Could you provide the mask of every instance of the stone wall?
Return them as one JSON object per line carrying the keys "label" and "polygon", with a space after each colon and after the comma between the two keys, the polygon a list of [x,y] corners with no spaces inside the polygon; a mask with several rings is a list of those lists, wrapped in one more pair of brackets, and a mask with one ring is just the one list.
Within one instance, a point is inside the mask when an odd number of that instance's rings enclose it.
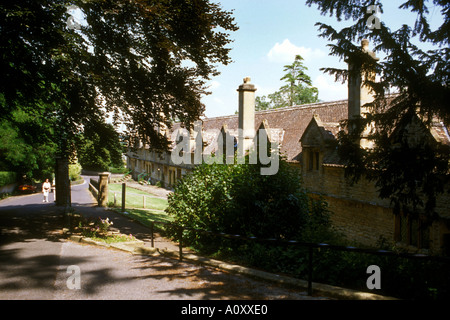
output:
{"label": "stone wall", "polygon": [[328,204],[330,209],[333,213],[331,217],[333,225],[336,229],[344,234],[348,240],[353,241],[358,244],[369,246],[377,246],[381,240],[393,244],[394,242],[395,220],[391,209],[370,204],[355,200],[349,200],[341,198],[328,196],[324,195],[323,198]]}
{"label": "stone wall", "polygon": [[352,185],[344,176],[344,168],[337,166],[322,166],[319,170],[303,172],[303,179],[305,188],[309,191],[312,197],[317,197],[321,196],[328,203],[330,211],[333,212],[331,218],[333,224],[337,230],[345,234],[348,240],[364,245],[371,246],[375,246],[382,239],[393,242],[394,238],[395,224],[394,216],[386,201],[379,199],[372,184],[363,181],[357,184]]}
{"label": "stone wall", "polygon": [[98,190],[92,183],[92,179],[89,183],[89,189],[92,194],[95,198],[96,200],[98,197]]}
{"label": "stone wall", "polygon": [[[310,193],[311,197],[316,198],[320,196],[328,203],[330,211],[334,213],[331,217],[333,225],[347,237],[347,239],[361,245],[377,246],[381,239],[387,244],[403,246],[396,241],[396,230],[398,223],[392,209],[389,204],[389,199],[380,199],[373,183],[364,179],[353,185],[344,175],[344,170],[343,166],[324,165],[318,170],[310,171],[306,170],[302,171],[304,186]],[[441,219],[436,221],[429,227],[430,243],[430,250],[435,253],[443,251],[444,236],[450,233],[449,220]],[[444,195],[438,198],[437,211],[444,218],[450,207],[450,195]],[[404,246],[413,251],[418,248]]]}

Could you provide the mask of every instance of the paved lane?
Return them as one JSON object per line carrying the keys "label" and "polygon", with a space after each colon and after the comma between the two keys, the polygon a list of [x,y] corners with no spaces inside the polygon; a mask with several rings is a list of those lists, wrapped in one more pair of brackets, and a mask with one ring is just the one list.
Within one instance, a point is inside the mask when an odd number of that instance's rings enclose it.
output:
{"label": "paved lane", "polygon": [[[8,198],[0,202],[0,299],[41,299],[45,300],[64,299],[143,299],[156,300],[265,299],[284,299],[305,300],[312,299],[304,293],[294,289],[290,290],[285,288],[207,267],[160,256],[155,257],[135,255],[126,252],[67,241],[61,238],[59,232],[63,224],[62,208],[58,208],[51,203],[42,203],[42,194]],[[73,205],[88,211],[93,199],[85,185],[73,186],[72,195]],[[70,288],[73,272],[67,273],[69,266],[76,266],[80,272],[80,289]]]}

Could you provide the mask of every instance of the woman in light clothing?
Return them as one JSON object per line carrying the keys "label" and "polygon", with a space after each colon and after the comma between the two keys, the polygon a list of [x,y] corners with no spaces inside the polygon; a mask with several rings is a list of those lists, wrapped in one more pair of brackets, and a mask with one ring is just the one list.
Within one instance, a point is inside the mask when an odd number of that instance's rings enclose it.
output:
{"label": "woman in light clothing", "polygon": [[44,197],[43,202],[49,202],[48,200],[49,192],[51,189],[51,185],[48,179],[46,179],[42,186],[42,190],[43,194]]}

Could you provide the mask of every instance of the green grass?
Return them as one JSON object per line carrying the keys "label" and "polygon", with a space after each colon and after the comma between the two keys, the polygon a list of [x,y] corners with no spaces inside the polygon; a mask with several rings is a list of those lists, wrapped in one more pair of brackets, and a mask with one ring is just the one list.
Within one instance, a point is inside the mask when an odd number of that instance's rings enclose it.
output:
{"label": "green grass", "polygon": [[[126,187],[126,200],[125,207],[128,209],[136,208],[140,208],[144,209],[144,203],[143,196],[145,196],[145,209],[158,210],[162,211],[166,209],[168,205],[168,201],[165,199],[157,197],[144,191],[143,191],[129,187]],[[122,207],[122,184],[109,184],[108,187],[109,192],[108,195],[109,203],[114,203],[114,193],[116,193],[116,207]]]}
{"label": "green grass", "polygon": [[125,242],[134,241],[138,240],[134,237],[130,235],[119,234],[117,235],[112,235],[105,237],[91,237],[89,238],[95,241],[99,241],[104,242],[108,244],[114,243]]}
{"label": "green grass", "polygon": [[[136,189],[127,186],[126,191],[126,205],[125,205],[127,216],[139,222],[144,225],[149,227],[152,222],[173,222],[173,218],[167,214],[164,210],[168,207],[168,203],[167,199],[157,197],[147,192]],[[108,184],[109,191],[109,195],[108,195],[110,207],[114,200],[114,191],[116,194],[116,206],[114,207],[114,211],[121,213],[122,184]],[[165,226],[161,224],[155,223],[155,230],[164,230]],[[145,210],[143,207],[143,196],[147,197],[146,198]]]}
{"label": "green grass", "polygon": [[[144,225],[149,227],[152,222],[164,222],[166,223],[173,222],[173,218],[166,213],[162,211],[149,210],[139,209],[126,209],[127,215],[131,218],[138,221]],[[114,211],[121,213],[121,209],[115,208]],[[160,224],[156,223],[155,226],[160,226],[159,229],[164,229]]]}
{"label": "green grass", "polygon": [[125,167],[119,168],[109,167],[108,171],[113,174],[126,174],[130,172],[130,170]]}

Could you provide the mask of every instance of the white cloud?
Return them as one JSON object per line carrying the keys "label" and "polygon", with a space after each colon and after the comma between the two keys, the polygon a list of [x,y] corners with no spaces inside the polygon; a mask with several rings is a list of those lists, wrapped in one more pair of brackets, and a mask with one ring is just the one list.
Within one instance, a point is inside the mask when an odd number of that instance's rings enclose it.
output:
{"label": "white cloud", "polygon": [[305,61],[308,61],[326,56],[325,52],[319,49],[315,49],[297,46],[290,42],[289,39],[285,39],[281,44],[277,42],[270,50],[267,55],[268,61],[275,62],[286,63],[293,62],[297,54],[301,55]]}
{"label": "white cloud", "polygon": [[334,77],[330,76],[322,75],[318,75],[313,81],[313,86],[317,87],[319,92],[319,99],[323,101],[330,101],[346,99],[348,98],[348,88],[346,83],[336,82],[334,81]]}
{"label": "white cloud", "polygon": [[257,90],[255,94],[257,96],[266,96],[269,94],[271,94],[280,89],[278,88],[280,87],[272,86],[265,86],[255,83],[255,86]]}
{"label": "white cloud", "polygon": [[211,81],[208,88],[209,90],[213,90],[219,88],[221,86],[220,82],[219,82],[215,80]]}

